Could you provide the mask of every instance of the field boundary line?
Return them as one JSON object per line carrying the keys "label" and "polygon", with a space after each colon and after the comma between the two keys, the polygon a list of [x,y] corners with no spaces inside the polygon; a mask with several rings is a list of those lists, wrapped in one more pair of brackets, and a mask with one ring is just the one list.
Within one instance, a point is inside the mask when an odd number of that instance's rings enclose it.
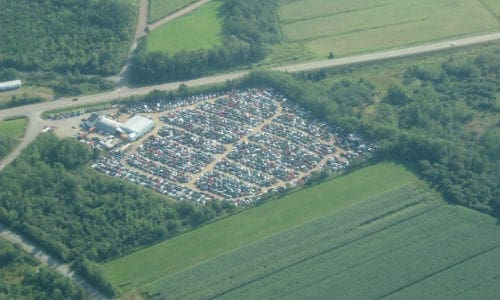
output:
{"label": "field boundary line", "polygon": [[416,218],[425,214],[439,207],[439,204],[438,206],[430,208],[408,218],[394,223],[382,228],[376,230],[351,240],[335,246],[331,247],[313,255],[301,259],[295,262],[285,266],[279,268],[275,270],[262,275],[243,283],[237,285],[231,288],[212,296],[204,299],[208,300],[212,300],[226,295],[231,292],[249,285],[253,283],[263,279],[267,277],[281,272],[288,269],[331,252],[359,241],[373,235]]}
{"label": "field boundary line", "polygon": [[167,23],[176,19],[192,12],[211,1],[212,0],[196,0],[198,1],[193,1],[189,4],[171,13],[155,22],[149,23],[147,27],[149,31],[150,32],[166,24]]}
{"label": "field boundary line", "polygon": [[309,38],[299,39],[290,39],[290,41],[295,42],[309,42],[321,39],[332,37],[338,37],[355,33],[365,32],[396,26],[400,25],[404,25],[423,22],[429,18],[425,17],[423,18],[415,19],[402,21],[390,24],[386,24],[377,26],[370,27],[359,29],[350,30],[335,34],[326,34],[308,37]]}
{"label": "field boundary line", "polygon": [[[286,25],[305,21],[315,20],[344,14],[347,14],[360,11],[368,10],[372,9],[387,6],[391,4],[379,4],[373,6],[347,10],[318,15],[309,17],[305,17],[287,20],[283,21],[284,22],[282,23]],[[299,2],[300,0],[296,1],[294,2]]]}
{"label": "field boundary line", "polygon": [[[158,282],[175,274],[180,272],[194,268],[199,265],[215,259],[220,256],[225,255],[237,251],[242,248],[255,243],[259,242],[276,234],[282,233],[316,221],[320,219],[337,213],[345,209],[347,209],[355,205],[369,200],[398,189],[407,185],[414,186],[419,189],[420,181],[416,184],[412,181],[410,181],[401,185],[379,193],[364,199],[354,204],[314,218],[302,223],[275,232],[264,236],[252,241],[243,244],[237,247],[223,252],[218,255],[205,259],[193,265],[183,268],[179,270],[156,279],[145,284],[139,284],[138,287],[147,287],[152,286]],[[441,201],[437,200],[432,200],[436,202],[436,206],[431,209],[442,207]],[[225,219],[225,218],[233,216],[233,214],[210,223],[206,225],[213,223],[218,222]],[[415,205],[418,205],[424,201],[421,201]],[[301,190],[294,192],[293,193],[299,192]],[[194,231],[192,230],[187,232]],[[238,214],[242,212],[236,213]],[[358,227],[362,225],[360,224]]]}
{"label": "field boundary line", "polygon": [[498,15],[494,14],[489,6],[490,5],[485,4],[484,1],[485,0],[478,0],[482,7],[493,17],[500,23],[500,15]]}
{"label": "field boundary line", "polygon": [[500,243],[499,245],[493,246],[473,255],[465,258],[459,261],[445,267],[441,269],[436,272],[431,273],[433,274],[426,275],[422,278],[415,281],[409,283],[404,286],[383,295],[379,297],[375,298],[375,300],[379,300],[387,297],[403,290],[414,285],[424,281],[434,276],[446,271],[467,261],[468,261],[485,254],[489,252],[497,249],[500,248]]}
{"label": "field boundary line", "polygon": [[[331,279],[331,277],[337,276],[349,271],[366,263],[391,254],[391,253],[402,249],[408,246],[421,241],[420,237],[417,239],[413,240],[406,243],[402,245],[399,245],[393,248],[388,251],[382,253],[369,258],[363,259],[344,269],[333,273],[328,275],[328,278],[324,278],[318,281],[318,280],[315,281],[315,285],[316,284],[320,282],[323,282],[324,280]],[[446,228],[446,231],[442,232],[439,233],[440,236],[445,235],[447,235],[448,231],[453,230],[455,229],[453,228]],[[443,207],[438,204],[436,208]],[[427,233],[423,232],[423,234],[427,235]]]}

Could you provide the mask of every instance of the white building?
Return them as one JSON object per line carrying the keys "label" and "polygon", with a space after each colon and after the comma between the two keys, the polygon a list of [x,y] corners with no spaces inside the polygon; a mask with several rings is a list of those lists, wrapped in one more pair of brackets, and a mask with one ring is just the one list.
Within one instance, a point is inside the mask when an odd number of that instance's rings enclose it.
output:
{"label": "white building", "polygon": [[126,122],[122,124],[116,121],[105,117],[105,116],[94,114],[92,114],[85,123],[89,127],[96,126],[97,131],[105,133],[114,135],[119,133],[128,136],[128,141],[134,141],[138,139],[143,136],[154,128],[154,122],[150,119],[146,117],[140,115],[136,115],[131,118]]}
{"label": "white building", "polygon": [[96,129],[100,132],[104,132],[108,134],[115,134],[115,132],[120,129],[119,128],[121,124],[120,123],[108,118],[104,117],[105,116],[100,116],[95,124]]}
{"label": "white building", "polygon": [[130,141],[134,141],[143,136],[154,128],[154,122],[150,119],[146,117],[140,115],[136,115],[131,118],[124,124],[120,126],[123,131],[127,133]]}
{"label": "white building", "polygon": [[14,81],[0,82],[0,91],[4,91],[14,89],[20,88],[21,86],[21,80],[12,80]]}

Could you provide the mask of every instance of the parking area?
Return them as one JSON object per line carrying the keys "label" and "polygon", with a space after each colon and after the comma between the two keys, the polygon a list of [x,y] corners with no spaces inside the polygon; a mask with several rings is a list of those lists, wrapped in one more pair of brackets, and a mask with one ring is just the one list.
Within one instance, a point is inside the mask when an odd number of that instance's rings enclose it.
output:
{"label": "parking area", "polygon": [[[349,165],[349,159],[362,158],[376,147],[376,143],[370,143],[354,133],[348,133],[311,118],[308,112],[288,101],[281,95],[270,90],[250,89],[243,91],[233,91],[224,95],[200,95],[174,101],[158,99],[156,103],[132,104],[112,108],[117,120],[139,113],[155,121],[155,129],[139,140],[129,145],[115,137],[108,135],[99,137],[98,133],[92,133],[92,138],[83,137],[89,144],[102,150],[102,156],[91,166],[98,171],[136,183],[177,199],[204,202],[216,199],[227,199],[239,204],[249,204],[268,191],[284,190],[306,181],[313,172],[324,170],[340,171]],[[53,116],[55,120],[64,119],[59,116]]]}

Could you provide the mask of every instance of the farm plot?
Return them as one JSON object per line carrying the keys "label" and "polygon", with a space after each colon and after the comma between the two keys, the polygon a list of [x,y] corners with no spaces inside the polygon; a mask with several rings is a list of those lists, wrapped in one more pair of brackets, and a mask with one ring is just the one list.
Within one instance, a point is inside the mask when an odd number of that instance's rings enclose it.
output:
{"label": "farm plot", "polygon": [[381,194],[412,182],[417,182],[415,176],[400,166],[387,163],[369,167],[304,190],[289,195],[200,228],[159,244],[107,263],[103,265],[106,277],[123,292],[140,287],[195,265],[202,262],[279,232],[305,223],[363,200],[372,196]]}
{"label": "farm plot", "polygon": [[158,51],[167,53],[174,54],[182,50],[189,51],[204,49],[209,49],[222,43],[220,35],[222,23],[218,16],[218,9],[223,4],[219,1],[213,1],[197,9],[191,13],[166,24],[151,32],[147,37],[147,48],[148,52]]}
{"label": "farm plot", "polygon": [[168,296],[177,299],[370,299],[392,298],[397,299],[453,298],[476,293],[480,299],[495,299],[499,291],[500,250],[499,229],[491,218],[460,207],[454,207],[444,204],[425,187],[413,184],[408,184],[340,211],[288,230],[280,232],[171,275],[144,287],[146,295]]}
{"label": "farm plot", "polygon": [[488,8],[500,6],[500,1],[496,0],[482,1],[477,0],[465,1],[441,0],[405,1],[378,0],[374,1],[343,1],[301,0],[282,4],[279,12],[282,31],[286,42],[304,44],[310,51],[319,56],[326,57],[331,50],[340,55],[344,55],[383,49],[455,37],[496,30],[500,28],[499,18]]}
{"label": "farm plot", "polygon": [[149,13],[149,24],[157,21],[197,1],[198,0],[150,0]]}

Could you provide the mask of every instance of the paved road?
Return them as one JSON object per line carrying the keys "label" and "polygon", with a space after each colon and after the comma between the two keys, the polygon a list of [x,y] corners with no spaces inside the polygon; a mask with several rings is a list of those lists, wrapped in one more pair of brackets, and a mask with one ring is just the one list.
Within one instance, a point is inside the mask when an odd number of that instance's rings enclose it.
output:
{"label": "paved road", "polygon": [[89,295],[94,299],[108,299],[96,290],[91,286],[89,285],[70,269],[68,265],[61,262],[45,252],[44,250],[38,247],[28,240],[13,232],[8,229],[4,226],[0,224],[0,236],[10,242],[14,244],[20,245],[22,249],[33,256],[45,265],[54,270],[58,272],[64,276],[69,278],[77,285],[86,290]]}
{"label": "paved road", "polygon": [[[24,138],[14,151],[0,162],[0,171],[16,157],[38,134],[41,130],[44,122],[40,116],[41,112],[54,109],[75,107],[83,105],[101,103],[116,99],[147,94],[155,89],[162,90],[176,90],[181,82],[170,83],[139,88],[131,88],[123,87],[111,92],[79,97],[79,101],[72,101],[72,98],[64,98],[54,101],[41,103],[4,110],[0,110],[0,120],[14,116],[26,116],[30,119]],[[472,45],[500,39],[500,32],[490,34],[429,44],[401,49],[378,52],[330,60],[325,60],[272,68],[278,71],[297,72],[348,65],[432,52],[451,48]],[[18,243],[27,251],[55,270],[68,277],[87,290],[97,299],[105,299],[98,292],[69,270],[68,266],[61,263],[27,241],[0,225],[0,235],[12,242]],[[232,73],[195,79],[183,82],[189,86],[200,86],[224,82],[228,80],[236,79],[245,75],[250,71],[242,71]],[[196,3],[204,2],[209,0],[204,0]]]}
{"label": "paved road", "polygon": [[[184,83],[188,86],[199,86],[220,83],[239,78],[249,73],[249,71],[240,71],[238,72],[200,78],[182,82],[176,82],[158,85],[136,88],[121,87],[115,91],[79,97],[79,101],[72,101],[72,98],[62,98],[58,100],[13,108],[4,110],[0,110],[0,120],[8,117],[24,115],[30,117],[30,124],[26,133],[26,136],[13,153],[0,162],[0,171],[15,158],[20,151],[34,139],[42,127],[40,127],[43,122],[40,117],[41,112],[55,109],[76,107],[84,105],[101,103],[116,99],[144,95],[154,90],[176,90],[180,83]],[[272,68],[274,70],[292,72],[308,71],[318,69],[335,67],[388,59],[426,53],[436,51],[488,42],[500,39],[500,32],[428,44],[412,47],[400,49],[370,53],[331,60],[324,60]]]}

